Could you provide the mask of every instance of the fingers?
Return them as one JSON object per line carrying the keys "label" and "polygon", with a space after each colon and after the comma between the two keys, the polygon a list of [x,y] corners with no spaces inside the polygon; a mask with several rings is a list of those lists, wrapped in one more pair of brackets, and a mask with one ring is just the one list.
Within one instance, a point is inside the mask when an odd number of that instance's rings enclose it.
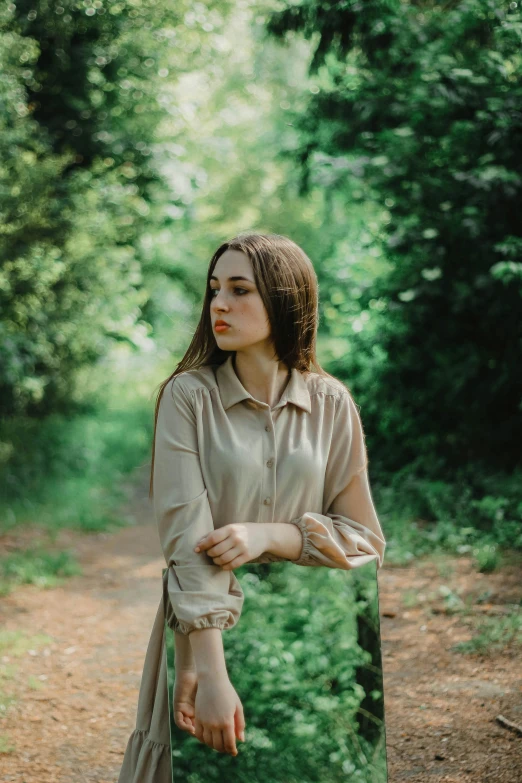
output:
{"label": "fingers", "polygon": [[243,707],[241,702],[238,702],[238,704],[234,718],[235,724],[236,735],[241,741],[245,741],[245,733],[246,724],[244,716]]}
{"label": "fingers", "polygon": [[229,753],[232,755],[237,755],[233,734],[231,743],[229,736],[230,733],[228,729],[218,729],[216,730],[212,730],[212,741],[213,747],[216,751]]}
{"label": "fingers", "polygon": [[[225,541],[230,536],[231,532],[228,525],[214,530],[213,530],[198,540],[195,545],[195,551],[204,551],[214,547],[220,544],[220,542]],[[231,543],[235,543],[234,539]]]}
{"label": "fingers", "polygon": [[223,570],[232,570],[239,567],[248,561],[249,563],[248,558],[246,558],[241,554],[233,560],[221,566]]}
{"label": "fingers", "polygon": [[203,726],[201,722],[196,717],[194,722],[195,728],[195,735],[198,740],[203,743],[204,742],[203,735]]}
{"label": "fingers", "polygon": [[217,543],[206,549],[208,555],[213,558],[219,557],[227,552],[237,545],[236,543],[229,538],[224,540]]}
{"label": "fingers", "polygon": [[203,727],[203,742],[211,748],[214,749],[212,733],[211,729],[207,727]]}
{"label": "fingers", "polygon": [[177,726],[181,729],[186,731],[194,736],[195,730],[191,717],[187,715],[180,710],[175,711],[175,722]]}
{"label": "fingers", "polygon": [[223,752],[224,748],[224,744],[223,740],[222,731],[219,729],[211,730],[211,740],[210,747],[219,752]]}
{"label": "fingers", "polygon": [[231,561],[245,555],[244,547],[240,545],[236,545],[228,548],[226,550],[213,553],[209,550],[207,554],[212,558],[217,565],[230,565]]}
{"label": "fingers", "polygon": [[238,753],[236,746],[236,740],[234,730],[234,726],[231,724],[222,730],[224,748],[225,752],[231,753],[232,755],[236,756]]}
{"label": "fingers", "polygon": [[234,550],[234,556],[245,549],[245,543],[243,538],[233,526],[224,526],[213,531],[202,538],[195,546],[195,551],[206,551],[209,556],[214,559],[219,558],[225,554],[229,555]]}
{"label": "fingers", "polygon": [[232,567],[238,567],[238,564],[242,564],[243,562],[247,562],[247,558],[245,558],[245,553],[242,547],[238,546],[226,551],[224,554],[216,556],[211,556],[215,564],[220,566],[224,569],[229,569]]}
{"label": "fingers", "polygon": [[195,723],[196,724],[194,734],[200,742],[219,752],[224,752],[229,753],[234,756],[238,755],[236,744],[236,740],[234,732],[234,727],[232,724],[222,729],[211,729],[203,725],[196,718]]}

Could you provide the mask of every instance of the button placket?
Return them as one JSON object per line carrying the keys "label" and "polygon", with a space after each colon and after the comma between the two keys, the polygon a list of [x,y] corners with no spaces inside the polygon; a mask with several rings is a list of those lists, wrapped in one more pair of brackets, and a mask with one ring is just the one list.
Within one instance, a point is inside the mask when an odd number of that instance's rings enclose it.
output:
{"label": "button placket", "polygon": [[274,465],[274,459],[272,455],[275,453],[275,436],[273,422],[270,411],[265,412],[269,420],[265,424],[264,428],[267,436],[263,444],[264,460],[262,483],[262,504],[266,511],[263,515],[265,521],[273,521],[274,511],[275,487],[275,470],[270,470]]}

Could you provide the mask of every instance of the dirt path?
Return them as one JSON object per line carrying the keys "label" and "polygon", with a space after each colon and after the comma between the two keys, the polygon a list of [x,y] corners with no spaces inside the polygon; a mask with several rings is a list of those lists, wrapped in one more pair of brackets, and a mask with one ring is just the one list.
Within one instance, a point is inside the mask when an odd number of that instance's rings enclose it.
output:
{"label": "dirt path", "polygon": [[[138,524],[111,535],[82,536],[65,531],[55,546],[75,549],[85,574],[69,579],[63,587],[46,590],[23,585],[1,601],[0,628],[21,634],[21,655],[0,658],[0,672],[10,672],[9,678],[0,679],[0,690],[15,699],[0,717],[0,733],[14,748],[0,754],[0,783],[115,783],[128,737],[134,726],[139,685],[146,647],[161,594],[161,572],[164,564],[146,491],[146,470],[132,510]],[[495,575],[476,574],[467,558],[410,564],[407,568],[384,568],[379,577],[389,783],[483,783],[522,783],[522,737],[496,723],[498,714],[522,725],[522,672],[520,648],[491,657],[454,653],[450,646],[471,636],[464,618],[437,612],[444,605],[439,587],[455,590],[462,599],[491,590],[489,611],[498,611],[500,605],[520,602],[521,568],[510,567]],[[23,649],[23,640],[28,638],[29,649]],[[410,607],[404,599],[415,597]]]}

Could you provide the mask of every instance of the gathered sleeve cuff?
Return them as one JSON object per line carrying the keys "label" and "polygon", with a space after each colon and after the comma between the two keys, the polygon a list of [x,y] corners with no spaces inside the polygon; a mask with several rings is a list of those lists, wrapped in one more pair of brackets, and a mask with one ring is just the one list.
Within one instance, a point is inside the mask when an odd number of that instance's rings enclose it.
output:
{"label": "gathered sleeve cuff", "polygon": [[196,553],[194,549],[198,540],[214,529],[212,514],[202,473],[198,445],[196,417],[191,393],[178,375],[165,386],[160,402],[157,421],[153,481],[153,507],[161,544],[168,570],[167,579],[168,596],[172,611],[166,619],[170,627],[184,634],[200,628],[218,627],[223,630],[233,627],[239,621],[245,596],[239,582],[233,571],[224,571],[205,551]]}
{"label": "gathered sleeve cuff", "polygon": [[334,431],[325,476],[324,513],[308,512],[288,522],[297,526],[302,534],[302,549],[298,559],[291,562],[305,566],[323,566],[348,570],[376,560],[378,569],[382,568],[386,544],[373,502],[368,475],[368,461],[363,428],[358,410],[350,394],[346,391],[341,393],[337,403]]}

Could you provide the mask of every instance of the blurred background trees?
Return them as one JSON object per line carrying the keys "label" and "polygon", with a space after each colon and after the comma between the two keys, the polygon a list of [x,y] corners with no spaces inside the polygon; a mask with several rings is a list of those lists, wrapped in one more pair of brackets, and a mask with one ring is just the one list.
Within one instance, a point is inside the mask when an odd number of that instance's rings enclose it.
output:
{"label": "blurred background trees", "polygon": [[[357,295],[358,316],[365,312],[367,320],[335,367],[352,379],[379,443],[379,460],[394,470],[414,460],[432,478],[442,469],[457,471],[465,462],[508,471],[520,458],[522,373],[518,359],[522,345],[521,291],[522,281],[522,225],[520,219],[522,148],[520,17],[516,4],[469,0],[465,2],[383,2],[331,4],[306,0],[273,14],[267,27],[279,37],[298,30],[315,41],[312,69],[318,89],[295,120],[301,138],[295,159],[301,163],[304,187],[315,170],[329,172],[328,186],[350,202],[364,198],[364,188],[371,188],[388,214],[377,246],[388,263]],[[340,281],[331,319],[341,323],[351,285],[350,264],[340,264]]]}
{"label": "blurred background trees", "polygon": [[128,472],[149,461],[154,387],[171,372],[187,346],[199,316],[206,269],[212,252],[224,239],[248,229],[284,233],[299,243],[315,264],[321,286],[319,358],[325,368],[345,381],[360,407],[367,437],[372,485],[393,558],[404,559],[439,545],[462,553],[474,548],[483,568],[495,567],[499,547],[522,547],[519,441],[522,435],[520,350],[521,344],[522,229],[519,213],[521,175],[521,16],[516,4],[498,0],[330,2],[231,1],[166,3],[161,0],[19,1],[0,8],[0,398],[1,530],[32,522],[53,530],[66,525],[94,531],[122,521],[116,509]]}

